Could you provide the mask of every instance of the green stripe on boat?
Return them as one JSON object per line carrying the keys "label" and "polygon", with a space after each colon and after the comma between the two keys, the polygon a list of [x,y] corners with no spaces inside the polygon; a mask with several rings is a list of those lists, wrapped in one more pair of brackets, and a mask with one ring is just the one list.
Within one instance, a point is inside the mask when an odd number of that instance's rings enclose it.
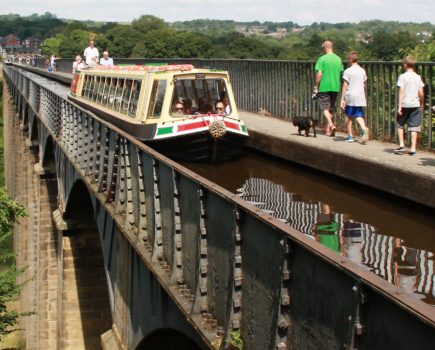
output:
{"label": "green stripe on boat", "polygon": [[157,135],[164,135],[169,134],[173,132],[173,127],[171,126],[169,127],[159,127],[157,133]]}

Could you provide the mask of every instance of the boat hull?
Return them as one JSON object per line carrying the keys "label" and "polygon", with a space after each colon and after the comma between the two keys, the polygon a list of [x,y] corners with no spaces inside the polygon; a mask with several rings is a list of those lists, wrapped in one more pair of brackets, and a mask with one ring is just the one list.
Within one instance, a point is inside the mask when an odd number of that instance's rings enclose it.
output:
{"label": "boat hull", "polygon": [[[225,134],[219,138],[213,138],[209,130],[210,123],[217,117],[209,116],[199,117],[163,125],[153,124],[147,124],[125,121],[78,98],[69,95],[69,99],[81,106],[89,110],[101,118],[109,122],[150,146],[160,153],[172,159],[179,161],[208,162],[220,162],[237,157],[241,152],[248,137],[247,131],[243,124],[235,120],[225,120],[226,130]],[[223,120],[223,116],[216,119]],[[170,135],[164,134],[167,132],[171,133]]]}
{"label": "boat hull", "polygon": [[204,162],[220,162],[235,158],[240,154],[244,146],[247,136],[237,134],[228,131],[222,138],[215,139],[210,135],[209,131],[202,131],[185,135],[175,136],[164,139],[147,141],[146,143],[159,152],[174,160],[181,161]]}

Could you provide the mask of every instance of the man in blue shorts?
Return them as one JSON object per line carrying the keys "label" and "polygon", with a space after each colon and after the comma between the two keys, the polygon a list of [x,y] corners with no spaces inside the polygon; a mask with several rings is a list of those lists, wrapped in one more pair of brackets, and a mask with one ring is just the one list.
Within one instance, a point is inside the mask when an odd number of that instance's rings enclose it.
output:
{"label": "man in blue shorts", "polygon": [[343,66],[340,57],[333,53],[333,43],[330,41],[326,41],[321,45],[325,53],[318,59],[315,66],[316,75],[316,79],[313,92],[318,98],[320,108],[327,121],[326,134],[329,136],[335,136],[336,127],[333,122],[333,116],[335,109],[336,100],[340,85],[340,75],[343,70]]}
{"label": "man in blue shorts", "polygon": [[343,74],[343,80],[342,93],[341,106],[344,110],[347,117],[346,125],[347,127],[348,135],[345,142],[354,142],[352,131],[353,127],[353,119],[355,119],[359,125],[362,131],[361,144],[365,144],[367,141],[369,136],[369,132],[364,120],[364,107],[366,107],[366,88],[367,76],[365,71],[358,63],[358,54],[356,51],[352,51],[349,55],[348,60],[350,67],[345,70]]}

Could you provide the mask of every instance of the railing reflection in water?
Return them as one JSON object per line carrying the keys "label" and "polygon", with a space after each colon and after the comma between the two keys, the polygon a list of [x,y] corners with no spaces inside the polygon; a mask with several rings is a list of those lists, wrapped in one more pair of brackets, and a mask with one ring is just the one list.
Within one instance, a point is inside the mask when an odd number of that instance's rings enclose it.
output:
{"label": "railing reflection in water", "polygon": [[435,304],[435,273],[434,252],[412,248],[403,243],[402,239],[380,233],[376,228],[369,224],[356,221],[346,214],[332,211],[328,204],[304,201],[296,194],[286,192],[283,186],[261,178],[249,178],[237,192],[242,198],[297,230],[322,243],[323,245],[365,267],[389,282],[399,286],[411,293],[421,294],[421,299],[430,304]]}

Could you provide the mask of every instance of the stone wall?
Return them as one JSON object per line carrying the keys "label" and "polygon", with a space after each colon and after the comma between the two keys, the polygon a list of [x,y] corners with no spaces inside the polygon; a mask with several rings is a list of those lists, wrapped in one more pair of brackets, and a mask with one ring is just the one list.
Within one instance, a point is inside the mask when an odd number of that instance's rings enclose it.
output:
{"label": "stone wall", "polygon": [[4,92],[5,180],[9,195],[24,205],[28,211],[28,216],[16,224],[14,232],[14,247],[17,257],[17,267],[25,269],[19,280],[25,284],[20,295],[19,306],[21,312],[33,311],[33,315],[22,318],[21,325],[27,349],[53,350],[58,349],[101,349],[101,335],[112,327],[112,323],[108,291],[99,236],[96,229],[73,231],[59,231],[53,220],[53,212],[58,208],[58,186],[55,174],[51,174],[41,167],[38,147],[32,146],[27,137],[28,133],[25,125],[20,125],[19,120],[9,100],[9,95],[5,86]]}

